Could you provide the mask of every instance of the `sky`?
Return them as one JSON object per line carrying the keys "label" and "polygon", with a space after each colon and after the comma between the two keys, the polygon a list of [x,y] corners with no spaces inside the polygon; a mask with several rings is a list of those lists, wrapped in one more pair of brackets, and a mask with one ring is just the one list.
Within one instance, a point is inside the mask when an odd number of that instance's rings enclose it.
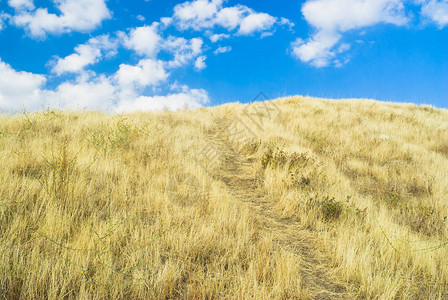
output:
{"label": "sky", "polygon": [[364,98],[398,102],[410,102],[448,108],[448,0],[287,0],[279,1],[249,0],[245,1],[203,0],[186,1],[156,0],[0,0],[0,112],[35,111],[49,108],[62,109],[83,109],[119,112],[193,108],[218,105],[229,102],[250,102],[261,92],[272,98],[296,95],[329,98]]}

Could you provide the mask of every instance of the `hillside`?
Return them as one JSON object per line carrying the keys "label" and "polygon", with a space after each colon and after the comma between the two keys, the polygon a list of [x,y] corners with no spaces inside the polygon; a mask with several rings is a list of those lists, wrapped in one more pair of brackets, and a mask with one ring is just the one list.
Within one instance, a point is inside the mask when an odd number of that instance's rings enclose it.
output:
{"label": "hillside", "polygon": [[51,111],[0,117],[0,275],[0,294],[2,299],[70,299],[81,298],[104,299],[366,299],[448,299],[448,220],[448,111],[430,107],[356,100],[327,100],[295,97],[248,105],[234,104],[184,111],[111,115],[93,112]]}

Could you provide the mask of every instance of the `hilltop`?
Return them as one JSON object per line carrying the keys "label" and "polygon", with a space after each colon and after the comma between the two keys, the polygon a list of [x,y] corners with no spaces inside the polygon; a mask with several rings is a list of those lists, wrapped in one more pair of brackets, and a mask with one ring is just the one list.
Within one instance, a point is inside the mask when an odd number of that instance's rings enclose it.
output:
{"label": "hilltop", "polygon": [[252,104],[234,104],[191,110],[111,115],[97,112],[51,111],[0,117],[0,239],[0,295],[6,299],[78,298],[109,299],[249,298],[258,299],[435,299],[448,297],[448,207],[448,111],[431,107],[364,100],[330,100],[293,97]]}

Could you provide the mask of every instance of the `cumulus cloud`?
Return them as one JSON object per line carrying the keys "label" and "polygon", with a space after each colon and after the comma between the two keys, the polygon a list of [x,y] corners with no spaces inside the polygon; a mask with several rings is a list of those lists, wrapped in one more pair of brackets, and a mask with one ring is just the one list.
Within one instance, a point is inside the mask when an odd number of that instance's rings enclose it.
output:
{"label": "cumulus cloud", "polygon": [[160,23],[164,25],[162,26],[168,27],[172,22],[172,18],[168,17],[163,17],[159,20],[162,22]]}
{"label": "cumulus cloud", "polygon": [[85,44],[80,45],[75,48],[75,53],[72,54],[64,58],[58,58],[53,67],[51,71],[59,75],[65,73],[78,73],[84,70],[85,67],[96,63],[104,56],[109,57],[115,55],[118,44],[116,40],[110,39],[109,35],[104,35],[94,38],[92,38]]}
{"label": "cumulus cloud", "polygon": [[42,93],[41,88],[46,84],[46,76],[34,74],[27,72],[17,72],[9,65],[0,60],[0,112],[9,111],[24,108],[39,109],[42,104]]}
{"label": "cumulus cloud", "polygon": [[36,7],[34,5],[33,0],[8,0],[8,4],[11,8],[12,7],[17,10],[32,10]]}
{"label": "cumulus cloud", "polygon": [[119,32],[117,35],[121,45],[128,49],[132,50],[139,55],[147,58],[156,59],[159,55],[160,52],[171,55],[172,59],[166,62],[166,68],[176,68],[181,67],[197,60],[196,68],[199,69],[204,65],[198,57],[203,53],[203,39],[198,37],[189,39],[183,37],[169,36],[167,37],[163,36],[163,23],[154,22],[151,26],[144,26],[130,29],[129,33]]}
{"label": "cumulus cloud", "polygon": [[240,5],[235,6],[223,8],[218,11],[214,20],[215,23],[225,28],[230,31],[241,25],[242,21],[244,18],[256,13],[247,7]]}
{"label": "cumulus cloud", "polygon": [[232,48],[231,46],[228,46],[224,47],[218,47],[214,52],[215,56],[216,55],[223,53],[229,52],[233,49]]}
{"label": "cumulus cloud", "polygon": [[214,43],[218,41],[223,39],[227,39],[231,37],[230,36],[229,34],[210,34],[209,39]]}
{"label": "cumulus cloud", "polygon": [[328,65],[329,63],[336,55],[335,51],[332,50],[339,41],[341,36],[338,34],[332,32],[330,33],[323,31],[316,34],[306,42],[299,38],[294,42],[292,44],[293,50],[293,54],[297,57],[302,61],[307,63],[311,63],[314,67],[323,67]]}
{"label": "cumulus cloud", "polygon": [[165,69],[162,61],[151,59],[143,59],[135,66],[125,64],[121,64],[117,72],[114,77],[122,89],[130,90],[141,89],[149,86],[153,86],[157,85],[162,82],[168,78],[168,74]]}
{"label": "cumulus cloud", "polygon": [[110,109],[116,98],[116,88],[110,79],[103,75],[93,79],[81,77],[75,82],[64,82],[57,87],[55,91],[46,91],[46,102],[51,104],[52,107],[76,109],[84,109],[84,108],[104,111]]}
{"label": "cumulus cloud", "polygon": [[49,33],[54,34],[58,34],[75,31],[83,32],[87,32],[96,28],[101,24],[103,20],[110,18],[111,14],[106,5],[105,0],[53,0],[56,8],[60,11],[59,15],[48,12],[48,8],[42,8],[34,9],[34,5],[32,1],[18,0],[10,0],[9,5],[16,9],[16,13],[12,20],[15,25],[24,28],[32,37],[43,38]]}
{"label": "cumulus cloud", "polygon": [[422,5],[421,12],[422,15],[430,20],[435,23],[436,23],[439,28],[444,28],[448,23],[448,1],[446,0],[436,1],[438,0],[431,0],[429,1],[420,1]]}
{"label": "cumulus cloud", "polygon": [[302,13],[309,24],[316,29],[316,33],[305,41],[298,39],[292,43],[293,55],[302,61],[309,63],[317,67],[323,67],[331,64],[340,65],[340,61],[336,56],[347,48],[347,44],[342,48],[338,46],[344,33],[348,31],[375,25],[381,23],[386,23],[401,26],[408,23],[408,19],[405,13],[403,2],[402,0],[308,0],[302,7]]}
{"label": "cumulus cloud", "polygon": [[239,30],[238,30],[237,34],[242,35],[248,35],[254,33],[254,32],[265,31],[269,29],[273,26],[277,19],[265,13],[253,13],[242,19]]}
{"label": "cumulus cloud", "polygon": [[206,0],[198,0],[190,2],[185,2],[181,4],[176,5],[174,9],[174,17],[177,21],[177,24],[180,28],[185,29],[192,28],[198,30],[205,28],[214,26],[212,19],[222,5],[223,0],[214,0],[210,1]]}
{"label": "cumulus cloud", "polygon": [[[223,0],[194,0],[196,1],[186,2],[175,6],[174,11],[173,19],[177,27],[182,30],[191,29],[196,30],[211,29],[217,26],[227,29],[229,32],[237,29],[237,34],[242,35],[249,35],[258,32],[271,30],[277,21],[281,26],[284,21],[265,13],[258,13],[244,5],[238,5],[230,7],[223,7]],[[215,42],[226,35],[212,35],[211,40]]]}
{"label": "cumulus cloud", "polygon": [[206,64],[205,62],[206,56],[199,56],[196,60],[194,64],[194,67],[196,71],[198,71],[202,70],[206,68]]}
{"label": "cumulus cloud", "polygon": [[79,72],[83,70],[85,66],[95,63],[100,59],[101,53],[100,49],[90,46],[92,45],[81,45],[76,47],[75,50],[76,53],[70,55],[64,58],[63,59],[59,58],[52,70],[54,72],[60,75],[63,73],[75,73]]}
{"label": "cumulus cloud", "polygon": [[203,39],[199,38],[186,39],[182,37],[177,37],[169,36],[163,43],[163,48],[174,56],[172,60],[168,62],[168,67],[175,68],[183,66],[187,64],[198,57],[203,51],[202,47],[203,45]]}
{"label": "cumulus cloud", "polygon": [[149,26],[144,26],[135,28],[130,31],[129,36],[123,36],[124,41],[124,45],[129,49],[134,50],[137,54],[146,56],[147,57],[155,57],[160,50],[160,46],[161,38],[158,32],[158,23],[154,23],[153,25]]}
{"label": "cumulus cloud", "polygon": [[[146,91],[158,89],[169,77],[168,69],[178,68],[191,63],[196,71],[200,71],[206,67],[205,58],[203,54],[203,40],[199,38],[188,39],[179,37],[169,36],[165,38],[160,35],[160,23],[155,23],[150,26],[144,26],[130,29],[128,33],[118,32],[115,39],[105,35],[89,39],[85,44],[78,45],[73,54],[63,58],[58,58],[52,61],[52,72],[58,75],[69,73],[77,74],[75,81],[64,82],[53,91],[46,91],[46,99],[53,103],[57,103],[61,107],[85,107],[88,102],[92,101],[91,109],[103,109],[107,99],[113,98],[117,103],[131,103]],[[95,64],[104,57],[115,55],[120,45],[144,57],[135,65],[129,64],[121,64],[116,73],[109,76],[101,75],[97,76],[94,72],[86,70],[88,66]],[[160,50],[172,56],[172,60],[162,61],[157,58]],[[86,99],[81,101],[79,97],[72,97],[73,93],[77,93]],[[88,97],[84,94],[92,90],[92,97]],[[71,97],[74,99],[73,103],[65,101]],[[185,97],[185,90],[181,95]],[[103,91],[105,96],[100,96]],[[106,93],[105,89],[109,89]]]}
{"label": "cumulus cloud", "polygon": [[141,94],[143,88],[149,86],[156,86],[167,79],[169,74],[164,70],[162,62],[150,59],[143,59],[136,66],[122,65],[117,73],[111,76],[100,75],[98,76],[94,73],[84,73],[72,81],[63,82],[53,90],[44,89],[47,80],[45,76],[26,72],[15,71],[10,65],[0,61],[0,112],[14,112],[23,108],[33,111],[48,107],[62,109],[81,109],[85,108],[105,111],[124,112],[169,109],[175,110],[187,107],[192,108],[197,108],[209,103],[208,93],[202,89],[191,89],[186,86],[173,85],[173,90],[180,90],[166,95],[146,96]]}
{"label": "cumulus cloud", "polygon": [[[259,33],[263,36],[275,30],[274,26],[292,26],[288,19],[273,17],[265,13],[259,13],[243,5],[224,7],[225,0],[192,0],[175,6],[173,16],[160,19],[151,25],[132,28],[125,32],[119,31],[113,34],[93,37],[86,42],[75,47],[73,53],[64,57],[55,56],[48,65],[54,75],[61,76],[57,81],[66,80],[50,90],[46,88],[47,78],[42,75],[16,71],[8,65],[0,61],[0,101],[1,109],[17,109],[20,104],[32,110],[48,106],[62,108],[84,108],[104,110],[110,108],[113,100],[114,106],[126,111],[134,111],[140,109],[161,109],[167,106],[172,109],[182,108],[186,105],[192,108],[202,106],[209,101],[207,92],[201,89],[192,89],[184,86],[178,91],[172,91],[167,95],[147,96],[162,91],[168,80],[173,69],[189,65],[197,71],[207,68],[205,51],[211,50],[200,37],[182,37],[167,35],[165,31],[170,25],[182,30],[200,30],[213,43],[229,38],[233,35],[249,35]],[[48,35],[75,32],[88,32],[100,26],[103,21],[111,17],[111,13],[106,5],[106,0],[52,0],[53,8],[38,7],[42,5],[32,0],[7,0],[9,5],[15,12],[14,16],[0,15],[0,30],[3,26],[2,20],[10,19],[9,23],[22,28],[32,37],[42,39]],[[103,59],[117,54],[119,49],[132,50],[137,56],[137,63],[121,63],[115,72],[99,75],[88,68]],[[215,55],[232,50],[230,46],[216,48]],[[67,74],[73,74],[76,76],[62,77]],[[140,21],[145,19],[141,16],[136,16]]]}
{"label": "cumulus cloud", "polygon": [[47,107],[80,109],[85,107],[91,109],[98,109],[105,110],[113,98],[116,89],[106,77],[101,76],[92,80],[89,77],[81,76],[73,83],[65,82],[59,85],[53,92],[44,88],[47,80],[45,76],[22,71],[16,71],[9,65],[0,61],[0,112],[14,112],[20,109],[32,110],[39,110]]}
{"label": "cumulus cloud", "polygon": [[208,94],[204,89],[191,89],[185,88],[183,92],[170,94],[165,96],[141,96],[132,101],[123,101],[117,108],[118,111],[129,112],[141,111],[158,110],[166,109],[175,110],[187,108],[193,109],[201,107],[210,102]]}
{"label": "cumulus cloud", "polygon": [[289,30],[292,30],[295,25],[295,24],[288,19],[283,17],[281,17],[279,23],[280,25],[288,27]]}

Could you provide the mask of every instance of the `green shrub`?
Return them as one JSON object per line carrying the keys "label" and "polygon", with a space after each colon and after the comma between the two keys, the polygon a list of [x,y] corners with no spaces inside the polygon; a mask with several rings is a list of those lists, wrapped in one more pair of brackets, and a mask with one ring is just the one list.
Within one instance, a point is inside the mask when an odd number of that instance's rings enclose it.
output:
{"label": "green shrub", "polygon": [[337,200],[333,197],[325,196],[320,202],[320,208],[325,220],[330,221],[338,219],[341,215],[344,210],[344,206],[341,202],[335,201]]}

